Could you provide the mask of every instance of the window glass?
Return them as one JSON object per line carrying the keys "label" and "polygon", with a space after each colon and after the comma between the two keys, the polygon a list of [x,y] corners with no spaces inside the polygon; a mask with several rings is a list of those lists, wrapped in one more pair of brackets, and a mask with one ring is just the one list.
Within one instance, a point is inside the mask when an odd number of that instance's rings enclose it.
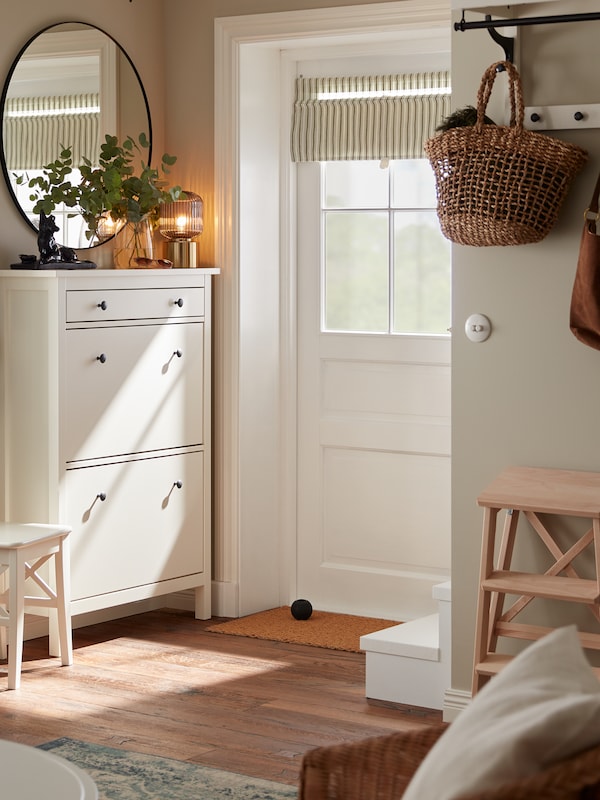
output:
{"label": "window glass", "polygon": [[389,198],[389,175],[387,169],[381,169],[378,161],[335,161],[326,163],[326,168],[324,172],[324,208],[380,208],[388,206]]}
{"label": "window glass", "polygon": [[393,161],[383,169],[378,161],[338,161],[322,163],[322,229],[324,238],[322,276],[322,318],[324,331],[403,334],[447,334],[450,324],[451,246],[441,233],[437,216],[434,175],[426,159]]}
{"label": "window glass", "polygon": [[436,202],[435,177],[427,159],[415,159],[413,160],[400,160],[390,162],[391,204],[392,208],[436,208]]}
{"label": "window glass", "polygon": [[451,311],[450,284],[450,242],[441,234],[436,212],[429,210],[413,212],[398,212],[394,214],[394,266],[393,273],[394,295],[392,332],[397,333],[446,333],[450,327]]}
{"label": "window glass", "polygon": [[325,222],[325,276],[324,284],[325,306],[325,330],[340,331],[387,332],[389,315],[389,276],[388,259],[389,219],[386,212],[340,212],[328,213]]}

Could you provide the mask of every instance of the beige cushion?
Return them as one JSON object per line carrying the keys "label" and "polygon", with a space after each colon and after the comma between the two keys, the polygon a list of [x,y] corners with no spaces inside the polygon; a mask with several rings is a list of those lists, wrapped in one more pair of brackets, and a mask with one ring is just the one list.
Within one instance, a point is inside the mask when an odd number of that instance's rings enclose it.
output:
{"label": "beige cushion", "polygon": [[576,627],[572,625],[558,629],[528,646],[496,676],[490,680],[435,744],[416,772],[403,796],[403,800],[446,800],[522,778],[600,742],[600,683],[591,668],[580,645]]}

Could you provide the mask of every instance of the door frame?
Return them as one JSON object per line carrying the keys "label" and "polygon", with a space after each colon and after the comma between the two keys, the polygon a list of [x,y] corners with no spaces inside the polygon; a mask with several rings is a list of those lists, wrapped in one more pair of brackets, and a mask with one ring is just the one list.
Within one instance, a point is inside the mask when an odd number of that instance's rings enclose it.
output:
{"label": "door frame", "polygon": [[[214,391],[213,614],[223,616],[241,616],[289,602],[295,593],[296,502],[296,292],[294,176],[284,144],[289,138],[291,98],[291,71],[302,50],[328,45],[351,45],[354,53],[376,41],[409,41],[415,28],[432,30],[432,45],[450,34],[449,8],[445,0],[402,0],[395,2],[215,18],[215,178],[216,264],[222,269],[214,290]],[[283,98],[281,105],[256,106],[267,97]],[[294,57],[281,57],[281,50],[295,50]],[[246,91],[260,87],[248,103]],[[260,214],[252,214],[259,202]]]}

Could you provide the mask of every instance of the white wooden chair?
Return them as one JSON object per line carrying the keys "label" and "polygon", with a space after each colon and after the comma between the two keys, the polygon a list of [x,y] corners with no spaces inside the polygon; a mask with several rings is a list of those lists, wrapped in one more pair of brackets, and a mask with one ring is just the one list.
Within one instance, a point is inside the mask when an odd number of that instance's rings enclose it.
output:
{"label": "white wooden chair", "polygon": [[[18,689],[20,682],[23,645],[25,607],[49,609],[56,617],[58,632],[59,652],[63,665],[71,665],[73,660],[70,606],[70,571],[68,538],[71,528],[61,525],[0,523],[0,578],[8,577],[8,584],[0,594],[0,658],[6,659],[8,646],[8,689]],[[55,576],[54,587],[38,570],[54,557]],[[26,583],[28,579],[36,584],[39,594],[26,594]]]}

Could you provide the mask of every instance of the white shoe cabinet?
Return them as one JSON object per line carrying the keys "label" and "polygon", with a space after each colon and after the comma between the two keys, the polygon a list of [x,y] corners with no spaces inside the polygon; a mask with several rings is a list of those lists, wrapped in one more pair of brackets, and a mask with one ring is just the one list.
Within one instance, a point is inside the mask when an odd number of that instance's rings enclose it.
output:
{"label": "white shoe cabinet", "polygon": [[3,271],[0,275],[1,291],[5,520],[44,523],[59,520],[71,526],[71,554],[72,614],[84,613],[194,588],[196,617],[209,619],[211,584],[210,557],[210,474],[211,277],[217,270],[180,270],[125,270]]}

